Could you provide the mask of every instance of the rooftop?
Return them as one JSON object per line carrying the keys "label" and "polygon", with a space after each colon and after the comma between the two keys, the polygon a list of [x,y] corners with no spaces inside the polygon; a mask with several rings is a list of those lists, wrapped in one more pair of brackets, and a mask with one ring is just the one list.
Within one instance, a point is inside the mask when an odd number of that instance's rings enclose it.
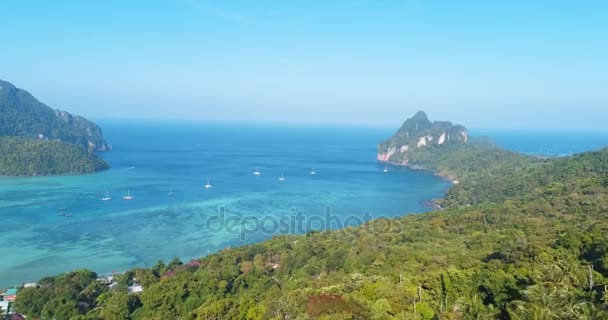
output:
{"label": "rooftop", "polygon": [[11,289],[7,289],[7,292],[6,290],[5,295],[15,295],[17,293],[17,289],[15,288],[9,288]]}

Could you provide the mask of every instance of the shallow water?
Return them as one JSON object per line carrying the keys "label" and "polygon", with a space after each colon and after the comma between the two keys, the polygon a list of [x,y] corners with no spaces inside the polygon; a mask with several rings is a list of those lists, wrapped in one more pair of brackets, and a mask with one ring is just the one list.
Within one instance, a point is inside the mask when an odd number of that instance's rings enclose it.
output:
{"label": "shallow water", "polygon": [[[0,286],[8,286],[78,268],[88,268],[101,273],[123,270],[137,266],[150,266],[160,259],[168,260],[178,256],[184,260],[202,256],[229,246],[236,246],[269,238],[274,233],[297,233],[327,227],[336,228],[345,222],[350,225],[381,216],[394,216],[427,211],[426,201],[443,195],[449,184],[427,172],[391,167],[388,173],[383,172],[384,166],[376,162],[376,144],[394,133],[390,129],[262,126],[194,122],[100,121],[101,125],[114,150],[101,155],[112,164],[112,169],[96,174],[72,176],[0,178],[0,216],[3,220],[0,241],[4,244],[0,261]],[[218,224],[220,208],[225,208],[224,218],[232,218],[232,223]],[[324,225],[327,206],[331,208],[332,225]],[[129,189],[135,198],[129,202],[121,198]],[[295,218],[303,219],[301,224],[281,223]],[[100,201],[107,191],[111,195],[111,201]],[[58,216],[64,207],[72,217]],[[204,189],[208,177],[214,188]],[[261,176],[251,174],[257,166]],[[308,173],[314,167],[317,174],[312,176]],[[278,180],[282,173],[286,179],[283,183]],[[173,198],[167,195],[171,189],[174,193]]]}

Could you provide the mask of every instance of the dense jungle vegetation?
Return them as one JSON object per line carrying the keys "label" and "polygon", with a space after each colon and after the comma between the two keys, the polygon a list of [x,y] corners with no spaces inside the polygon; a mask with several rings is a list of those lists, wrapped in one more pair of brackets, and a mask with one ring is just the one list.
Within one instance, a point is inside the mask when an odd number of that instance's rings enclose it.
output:
{"label": "dense jungle vegetation", "polygon": [[36,140],[20,137],[0,137],[0,175],[12,176],[21,175],[41,175],[75,173],[89,173],[106,169],[110,166],[106,162],[82,148],[74,145],[55,140]]}

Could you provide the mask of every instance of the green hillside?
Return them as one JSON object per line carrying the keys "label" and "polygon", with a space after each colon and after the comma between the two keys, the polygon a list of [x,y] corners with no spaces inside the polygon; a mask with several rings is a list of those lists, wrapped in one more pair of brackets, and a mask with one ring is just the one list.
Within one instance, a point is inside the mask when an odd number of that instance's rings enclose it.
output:
{"label": "green hillside", "polygon": [[[360,226],[328,232],[312,232],[306,235],[285,235],[257,244],[228,249],[184,265],[177,259],[167,265],[160,262],[149,269],[134,269],[118,277],[117,284],[111,288],[95,280],[96,275],[88,271],[78,271],[40,280],[40,288],[22,289],[18,294],[16,308],[33,318],[50,319],[607,319],[608,249],[608,149],[562,158],[540,160],[493,148],[468,145],[428,148],[415,159],[462,181],[451,189],[443,203],[447,209],[391,219],[378,219]],[[144,287],[143,293],[128,293],[127,287],[136,282]]]}
{"label": "green hillside", "polygon": [[82,117],[72,115],[67,112],[53,109],[40,102],[27,91],[17,88],[9,82],[0,80],[0,136],[22,136],[36,139],[40,137],[51,140],[59,140],[78,145],[91,151],[104,151],[111,148],[102,135],[102,131],[97,125]]}
{"label": "green hillside", "polygon": [[82,117],[72,115],[64,111],[54,110],[39,101],[27,92],[5,81],[0,80],[0,175],[29,175],[79,173],[92,172],[108,168],[108,164],[93,153],[97,151],[111,150],[111,146],[104,139],[100,128],[95,124]]}
{"label": "green hillside", "polygon": [[0,175],[44,175],[74,173],[89,173],[109,168],[108,164],[104,161],[84,149],[74,145],[55,140],[54,141],[36,140],[19,137],[0,137]]}

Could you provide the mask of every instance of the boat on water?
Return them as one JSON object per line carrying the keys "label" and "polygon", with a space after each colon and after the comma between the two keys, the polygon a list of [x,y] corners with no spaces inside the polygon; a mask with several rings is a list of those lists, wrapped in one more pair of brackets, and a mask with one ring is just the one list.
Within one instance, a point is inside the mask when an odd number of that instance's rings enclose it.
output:
{"label": "boat on water", "polygon": [[171,197],[175,195],[174,194],[171,188],[170,190],[167,195],[167,196]]}
{"label": "boat on water", "polygon": [[384,167],[383,172],[386,172],[384,173],[388,172],[388,169],[386,165],[385,168]]}
{"label": "boat on water", "polygon": [[70,214],[65,214],[65,217],[71,217],[74,215]]}
{"label": "boat on water", "polygon": [[278,179],[278,180],[282,182],[283,181],[285,181],[285,178],[282,172],[281,175]]}
{"label": "boat on water", "polygon": [[101,200],[103,201],[107,201],[111,200],[111,197],[110,197],[108,192],[107,191],[105,197],[102,197]]}
{"label": "boat on water", "polygon": [[130,195],[130,190],[129,190],[127,195],[123,196],[123,199],[126,200],[131,200],[135,197]]}
{"label": "boat on water", "polygon": [[68,209],[65,207],[59,209],[60,211],[64,211]]}
{"label": "boat on water", "polygon": [[257,167],[253,173],[253,175],[254,175],[258,176],[262,174],[261,173],[258,169]]}
{"label": "boat on water", "polygon": [[313,167],[309,173],[311,175],[316,175],[316,172],[314,168]]}
{"label": "boat on water", "polygon": [[212,184],[211,186],[209,178],[207,178],[207,182],[204,187],[207,189],[211,189],[212,188]]}

